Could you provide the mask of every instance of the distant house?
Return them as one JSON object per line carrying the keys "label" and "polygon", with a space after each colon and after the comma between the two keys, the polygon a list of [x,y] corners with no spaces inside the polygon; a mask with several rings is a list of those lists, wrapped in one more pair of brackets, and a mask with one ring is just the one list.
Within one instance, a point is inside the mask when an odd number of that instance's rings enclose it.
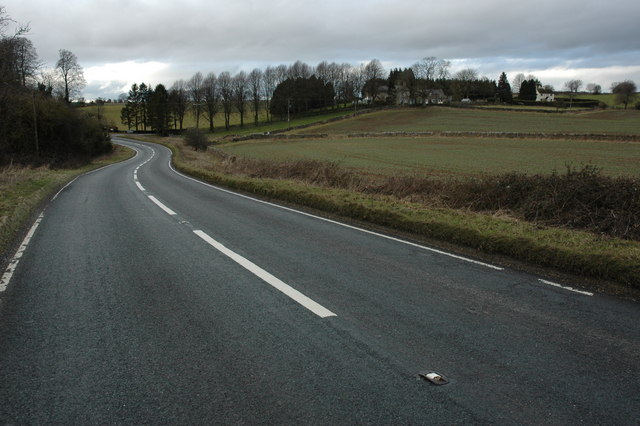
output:
{"label": "distant house", "polygon": [[555,96],[552,90],[546,89],[543,87],[537,87],[536,90],[536,102],[554,102],[555,98]]}
{"label": "distant house", "polygon": [[424,93],[424,104],[440,104],[449,103],[451,99],[446,95],[442,89],[432,89]]}

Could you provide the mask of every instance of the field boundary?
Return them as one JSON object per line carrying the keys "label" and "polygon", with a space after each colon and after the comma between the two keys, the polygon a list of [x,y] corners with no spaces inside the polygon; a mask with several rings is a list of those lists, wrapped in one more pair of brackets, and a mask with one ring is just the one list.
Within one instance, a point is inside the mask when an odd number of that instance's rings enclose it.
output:
{"label": "field boundary", "polygon": [[242,136],[238,136],[231,138],[231,142],[238,142],[252,140],[286,140],[336,138],[400,138],[423,137],[463,137],[517,139],[549,139],[609,141],[626,142],[640,142],[640,135],[632,134],[598,133],[555,133],[533,132],[481,132],[459,131],[434,131],[418,132],[397,131],[393,132],[359,132],[343,134],[332,134],[324,133],[310,134],[288,133],[271,133],[253,134]]}

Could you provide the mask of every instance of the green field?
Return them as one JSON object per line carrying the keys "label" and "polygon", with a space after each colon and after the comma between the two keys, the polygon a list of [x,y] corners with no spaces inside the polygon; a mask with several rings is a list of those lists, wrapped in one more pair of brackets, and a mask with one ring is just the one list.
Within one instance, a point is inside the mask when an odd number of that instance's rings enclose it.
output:
{"label": "green field", "polygon": [[412,174],[469,176],[517,171],[530,174],[537,173],[546,174],[554,171],[563,172],[568,164],[578,168],[588,164],[600,167],[606,175],[640,177],[640,142],[632,142],[556,139],[480,137],[463,136],[455,137],[433,136],[397,137],[376,136],[351,138],[343,134],[365,132],[394,132],[447,131],[577,133],[625,133],[640,134],[640,111],[595,112],[576,114],[548,114],[502,111],[467,110],[450,108],[433,108],[418,110],[410,109],[381,111],[337,122],[304,129],[300,133],[328,133],[328,138],[256,140],[223,145],[223,149],[232,155],[279,161],[306,159],[336,162],[344,166],[375,174]]}
{"label": "green field", "polygon": [[279,161],[305,159],[337,162],[344,166],[358,169],[368,173],[393,174],[397,173],[412,174],[471,176],[481,174],[494,174],[515,171],[532,174],[536,173],[545,174],[555,171],[563,172],[568,164],[578,168],[589,163],[603,169],[604,174],[633,176],[640,177],[640,143],[630,143],[533,139],[501,139],[445,137],[417,137],[413,138],[357,138],[341,139],[337,138],[263,141],[248,141],[223,146],[226,152],[239,156]]}
{"label": "green field", "polygon": [[640,134],[640,110],[593,111],[574,113],[548,113],[516,111],[501,111],[474,109],[463,109],[440,107],[422,109],[398,109],[381,111],[361,116],[355,119],[313,127],[305,130],[300,133],[314,133],[345,134],[357,132],[393,132],[397,131],[414,132],[439,131],[554,133],[601,133],[624,134]]}

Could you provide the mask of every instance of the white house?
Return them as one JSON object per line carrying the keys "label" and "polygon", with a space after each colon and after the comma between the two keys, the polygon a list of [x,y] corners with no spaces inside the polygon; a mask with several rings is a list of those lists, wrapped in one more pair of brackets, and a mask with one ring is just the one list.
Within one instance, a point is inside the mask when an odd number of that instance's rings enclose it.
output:
{"label": "white house", "polygon": [[536,102],[554,102],[555,98],[555,96],[552,90],[545,89],[544,87],[537,87],[536,90]]}

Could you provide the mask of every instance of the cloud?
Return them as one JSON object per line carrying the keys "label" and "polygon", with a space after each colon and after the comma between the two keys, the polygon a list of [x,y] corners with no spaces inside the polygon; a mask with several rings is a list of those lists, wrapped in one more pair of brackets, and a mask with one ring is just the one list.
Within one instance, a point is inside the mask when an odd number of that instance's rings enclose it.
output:
{"label": "cloud", "polygon": [[[165,64],[158,69],[140,67],[130,69],[135,75],[122,78],[120,71],[112,69],[117,81],[164,79],[163,83],[171,85],[169,78],[188,78],[195,72],[247,70],[259,64],[291,63],[299,59],[314,65],[324,60],[357,63],[375,58],[390,64],[409,66],[426,55],[477,64],[480,73],[494,78],[495,72],[527,69],[531,72],[548,72],[548,78],[561,78],[562,73],[552,76],[553,72],[572,67],[585,70],[610,70],[612,76],[625,67],[633,71],[640,62],[640,39],[637,28],[640,4],[637,0],[618,0],[611,2],[572,0],[523,0],[516,2],[505,0],[354,0],[233,0],[183,0],[179,2],[157,2],[149,0],[69,0],[54,8],[45,0],[4,0],[7,11],[17,21],[31,23],[31,38],[44,62],[54,63],[61,48],[73,51],[90,76],[88,67],[106,67],[110,64]],[[596,74],[607,79],[607,71]],[[637,73],[627,78],[640,78]]]}

